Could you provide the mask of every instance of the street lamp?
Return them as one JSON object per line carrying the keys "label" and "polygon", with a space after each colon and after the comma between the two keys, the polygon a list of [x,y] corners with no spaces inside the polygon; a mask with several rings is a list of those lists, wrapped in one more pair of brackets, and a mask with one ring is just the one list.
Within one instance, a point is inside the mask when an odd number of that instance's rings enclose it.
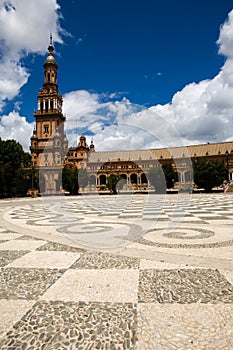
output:
{"label": "street lamp", "polygon": [[226,157],[227,169],[227,180],[229,180],[229,153],[227,150],[225,153]]}

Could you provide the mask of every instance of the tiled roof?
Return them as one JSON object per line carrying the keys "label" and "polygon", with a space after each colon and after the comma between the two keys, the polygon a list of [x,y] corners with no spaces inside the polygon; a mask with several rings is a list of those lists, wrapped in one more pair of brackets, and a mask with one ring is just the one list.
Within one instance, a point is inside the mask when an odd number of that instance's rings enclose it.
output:
{"label": "tiled roof", "polygon": [[233,142],[221,142],[223,143],[206,144],[183,147],[166,148],[146,150],[135,150],[123,151],[93,152],[89,153],[88,163],[97,163],[99,162],[104,163],[111,161],[126,161],[130,160],[132,161],[158,159],[174,159],[186,157],[200,157],[220,155],[224,155],[227,150],[230,154],[233,149]]}

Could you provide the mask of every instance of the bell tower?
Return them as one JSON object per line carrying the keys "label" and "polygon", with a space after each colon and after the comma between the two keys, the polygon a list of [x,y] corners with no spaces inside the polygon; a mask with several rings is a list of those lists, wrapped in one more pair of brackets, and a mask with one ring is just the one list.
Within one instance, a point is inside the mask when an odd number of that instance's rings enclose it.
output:
{"label": "bell tower", "polygon": [[48,194],[52,194],[60,191],[58,183],[59,173],[59,169],[63,166],[65,154],[68,152],[68,142],[64,130],[64,123],[66,119],[62,112],[62,108],[63,100],[61,95],[58,91],[57,74],[58,66],[54,56],[54,48],[51,34],[48,50],[48,54],[43,66],[44,68],[44,80],[42,89],[38,93],[38,102],[37,111],[34,112],[34,116],[36,120],[36,125],[31,140],[31,145],[32,165],[34,169],[40,169],[40,176],[44,172],[44,177],[43,181],[44,185],[40,191]]}

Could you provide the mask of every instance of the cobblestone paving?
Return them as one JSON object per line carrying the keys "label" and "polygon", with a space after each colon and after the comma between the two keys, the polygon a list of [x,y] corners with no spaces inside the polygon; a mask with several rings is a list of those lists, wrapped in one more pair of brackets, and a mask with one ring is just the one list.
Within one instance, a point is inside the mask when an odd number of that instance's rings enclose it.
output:
{"label": "cobblestone paving", "polygon": [[[233,233],[232,229],[233,217],[233,197],[223,194],[194,196],[188,203],[184,200],[176,203],[173,196],[168,196],[163,203],[154,201],[147,203],[144,196],[124,197],[121,202],[114,203],[113,197],[107,195],[93,211],[95,200],[79,203],[79,198],[70,198],[61,209],[62,213],[66,208],[71,215],[64,221],[51,206],[47,212],[41,199],[10,200],[0,202],[0,350],[38,350],[71,349],[86,350],[90,349],[179,350],[233,350]],[[127,242],[117,254],[107,249],[97,250],[84,249],[79,243],[89,234],[88,238],[95,237],[94,230],[96,224],[96,233],[104,241],[102,234],[116,229],[117,234],[113,238],[116,244],[124,225],[131,228],[123,235]],[[54,228],[54,217],[59,217],[59,224]],[[79,216],[76,222],[73,216],[73,212]],[[80,233],[75,243],[75,231]],[[156,224],[151,226],[154,216]]]}
{"label": "cobblestone paving", "polygon": [[229,303],[233,303],[233,286],[218,272],[220,271],[205,269],[196,269],[190,270],[186,269],[176,270],[169,270],[144,270],[140,271],[138,301],[150,303],[152,302],[165,303],[179,303],[183,304],[200,303],[216,303],[220,302]]}
{"label": "cobblestone paving", "polygon": [[122,269],[139,268],[140,260],[141,259],[130,257],[125,257],[99,252],[89,252],[87,253],[82,255],[82,257],[75,263],[70,268],[89,269]]}
{"label": "cobblestone paving", "polygon": [[35,269],[13,268],[6,268],[8,267],[0,269],[0,298],[3,299],[28,299],[26,300],[35,299],[41,295],[63,274],[64,270],[46,269]]}
{"label": "cobblestone paving", "polygon": [[44,343],[43,349],[84,349],[132,349],[136,341],[136,305],[124,303],[124,304],[119,303],[115,304],[109,303],[87,303],[81,302],[77,303],[53,301],[49,302],[44,301],[42,302],[37,302],[32,308],[20,321],[16,323],[12,331],[7,332],[7,338],[0,342],[1,349],[25,349],[29,348],[34,350],[41,349]]}

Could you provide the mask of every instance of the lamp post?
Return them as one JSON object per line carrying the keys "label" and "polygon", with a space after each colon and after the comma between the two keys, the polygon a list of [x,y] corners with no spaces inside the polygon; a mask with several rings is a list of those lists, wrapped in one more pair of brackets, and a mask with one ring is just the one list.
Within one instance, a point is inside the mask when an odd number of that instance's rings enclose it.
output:
{"label": "lamp post", "polygon": [[227,150],[225,153],[226,157],[227,171],[227,179],[229,182],[229,153]]}

